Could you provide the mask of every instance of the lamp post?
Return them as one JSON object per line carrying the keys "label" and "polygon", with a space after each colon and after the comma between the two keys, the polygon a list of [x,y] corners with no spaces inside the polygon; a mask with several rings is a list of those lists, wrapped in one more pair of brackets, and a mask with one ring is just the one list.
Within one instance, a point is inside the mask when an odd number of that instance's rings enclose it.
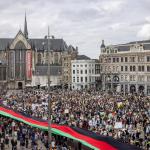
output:
{"label": "lamp post", "polygon": [[113,75],[110,71],[111,81],[111,90],[113,93]]}
{"label": "lamp post", "polygon": [[52,138],[51,133],[52,135],[51,128],[51,106],[52,92],[50,95],[50,83],[51,85],[50,76],[50,66],[51,68],[50,63],[50,50],[51,52],[50,47],[50,43],[51,45],[50,41],[50,37],[54,38],[53,34],[52,36],[50,36],[49,27],[48,25],[48,39],[47,37],[48,41],[48,45],[47,49],[48,55],[48,68],[47,72],[48,84],[48,140],[49,148],[51,148],[51,142]]}
{"label": "lamp post", "polygon": [[24,102],[25,104],[24,97],[24,89],[22,89],[22,99],[23,107],[23,112],[24,110],[25,106]]}
{"label": "lamp post", "polygon": [[104,73],[102,73],[102,79],[103,87],[103,91],[106,91],[106,74]]}

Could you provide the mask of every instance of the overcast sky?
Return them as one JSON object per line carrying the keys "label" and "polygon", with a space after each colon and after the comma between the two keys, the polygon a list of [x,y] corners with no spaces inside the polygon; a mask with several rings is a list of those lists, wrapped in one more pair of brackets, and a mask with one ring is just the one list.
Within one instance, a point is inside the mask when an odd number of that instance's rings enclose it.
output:
{"label": "overcast sky", "polygon": [[78,46],[80,54],[84,54],[89,56],[92,58],[98,58],[100,52],[100,48],[101,40],[104,39],[106,44],[115,44],[124,43],[137,40],[150,39],[150,0],[5,0],[0,0],[0,37],[15,37],[15,36],[20,28],[23,29],[25,10],[27,13],[28,29],[29,33],[29,37],[33,38],[38,37],[44,37],[47,33],[47,26],[50,25],[50,30],[51,34],[58,38],[63,38],[69,46],[70,43],[74,46]]}

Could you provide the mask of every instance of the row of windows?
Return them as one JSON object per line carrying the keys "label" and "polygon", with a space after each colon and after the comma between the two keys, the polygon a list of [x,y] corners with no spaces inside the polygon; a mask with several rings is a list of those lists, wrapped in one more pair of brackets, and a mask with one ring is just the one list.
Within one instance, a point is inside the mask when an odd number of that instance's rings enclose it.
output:
{"label": "row of windows", "polygon": [[[81,89],[87,89],[88,87],[88,85],[81,85]],[[75,86],[72,86],[73,89],[75,89]]]}
{"label": "row of windows", "polygon": [[[113,59],[113,63],[120,62],[119,57],[114,57]],[[121,62],[128,62],[128,57],[121,57]],[[108,59],[110,59],[109,62],[111,62],[111,58]]]}
{"label": "row of windows", "polygon": [[[130,76],[126,75],[121,75],[121,81],[135,81],[144,82],[146,78],[146,76],[142,75],[137,76],[135,75],[128,75]],[[150,76],[147,76],[147,81],[150,82]]]}
{"label": "row of windows", "polygon": [[[132,66],[127,67],[129,66],[119,66],[121,67],[117,66],[111,66],[113,67],[109,66],[108,66],[103,67],[105,68],[101,67],[102,70],[100,71],[110,71],[117,72],[121,71],[124,72],[122,71],[126,72],[130,71],[131,72],[139,71],[137,72],[144,72],[145,71],[150,72],[150,65],[146,66],[143,65],[137,66],[134,65]],[[101,70],[96,71],[98,72]]]}
{"label": "row of windows", "polygon": [[[110,58],[112,57],[106,58],[104,58],[104,62],[107,63],[105,62],[109,63],[114,62],[112,63],[126,62],[136,62],[136,60],[139,62],[144,62],[145,58],[144,56],[138,56],[137,60],[135,56],[130,56],[132,57],[116,57]],[[147,62],[150,62],[150,56],[147,56],[146,59]],[[101,61],[102,63],[102,60]]]}
{"label": "row of windows", "polygon": [[94,64],[88,64],[90,65],[85,64],[85,65],[73,65],[73,67],[77,67],[75,66],[80,67],[84,67],[85,66],[85,67],[89,66],[90,67],[94,67]]}
{"label": "row of windows", "polygon": [[[79,70],[73,70],[73,74],[77,73],[78,74],[79,74]],[[94,70],[92,69],[91,71],[89,68],[89,74],[90,73],[94,74]],[[84,70],[84,73],[87,74],[88,72],[87,70]],[[83,70],[80,70],[80,74],[83,74]]]}
{"label": "row of windows", "polygon": [[96,71],[95,69],[95,74],[100,74],[100,70],[98,68]]}
{"label": "row of windows", "polygon": [[[128,71],[135,72],[137,70],[136,66],[130,66],[128,69],[128,66],[121,66],[121,71]],[[145,70],[145,66],[141,65],[143,66],[138,66],[138,71],[140,72],[144,72]],[[147,72],[150,72],[150,66],[147,66]]]}
{"label": "row of windows", "polygon": [[[88,82],[86,81],[88,80],[86,76],[84,79],[84,81],[83,81],[83,77],[80,77],[80,82],[86,82]],[[73,77],[73,82],[75,82],[75,77]],[[79,77],[77,77],[77,82],[79,82]],[[91,83],[91,78],[89,78],[89,79]]]}

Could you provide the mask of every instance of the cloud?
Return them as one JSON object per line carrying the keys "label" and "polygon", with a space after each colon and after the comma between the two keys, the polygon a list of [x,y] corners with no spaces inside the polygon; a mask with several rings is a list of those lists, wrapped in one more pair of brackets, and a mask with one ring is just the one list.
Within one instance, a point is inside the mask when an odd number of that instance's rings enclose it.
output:
{"label": "cloud", "polygon": [[142,26],[140,30],[137,34],[137,36],[141,38],[148,39],[150,38],[150,24],[146,24]]}
{"label": "cloud", "polygon": [[27,13],[29,36],[31,38],[40,37],[44,37],[47,33],[47,26],[50,25],[50,33],[57,38],[63,38],[68,45],[71,44],[79,47],[79,51],[81,54],[85,54],[93,58],[98,58],[100,52],[100,48],[101,40],[105,38],[106,44],[112,44],[123,43],[138,40],[144,38],[149,38],[150,29],[150,16],[149,18],[150,10],[149,8],[150,4],[149,0],[97,0],[33,0],[10,0],[4,1],[0,0],[0,11],[1,9],[0,18],[0,37],[15,37],[15,36],[20,28],[21,27],[23,31],[25,9]]}
{"label": "cloud", "polygon": [[121,9],[121,8],[124,4],[125,1],[121,0],[116,0],[112,1],[104,1],[101,6],[103,7],[101,8],[105,11],[110,12],[116,11],[120,9]]}

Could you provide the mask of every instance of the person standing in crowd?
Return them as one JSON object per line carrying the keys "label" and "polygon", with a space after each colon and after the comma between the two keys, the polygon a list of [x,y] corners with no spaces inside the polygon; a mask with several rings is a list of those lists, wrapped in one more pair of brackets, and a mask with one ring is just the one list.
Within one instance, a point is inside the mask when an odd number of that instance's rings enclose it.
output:
{"label": "person standing in crowd", "polygon": [[12,150],[17,150],[17,140],[14,138],[11,139]]}
{"label": "person standing in crowd", "polygon": [[[64,125],[73,126],[81,128],[106,136],[110,136],[123,142],[129,143],[148,150],[150,146],[150,108],[150,98],[146,96],[132,95],[127,95],[125,96],[121,94],[108,94],[93,90],[86,91],[86,90],[78,91],[70,91],[54,90],[51,99],[51,122],[57,124]],[[47,91],[43,90],[37,91],[30,90],[25,90],[23,95],[24,99],[24,103],[22,103],[21,95],[23,94],[19,93],[7,95],[3,98],[3,105],[8,107],[33,118],[47,120],[48,118],[48,95]],[[4,117],[0,117],[0,129],[5,142],[5,146],[8,147],[9,140],[10,139],[6,137],[12,135],[17,135],[17,141],[20,142],[20,146],[28,149],[31,141],[31,147],[35,147],[40,139],[47,149],[48,147],[48,137],[47,133],[37,130],[24,124]],[[57,148],[57,140],[53,143]],[[65,146],[62,143],[61,148]],[[4,146],[1,144],[2,148]]]}

